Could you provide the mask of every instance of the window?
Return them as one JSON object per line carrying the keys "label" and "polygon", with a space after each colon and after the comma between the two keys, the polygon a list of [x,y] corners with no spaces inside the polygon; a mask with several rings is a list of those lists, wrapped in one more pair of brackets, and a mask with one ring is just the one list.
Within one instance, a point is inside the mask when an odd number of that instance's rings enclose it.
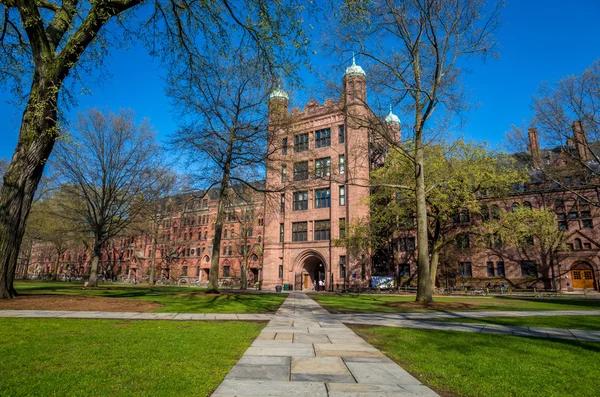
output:
{"label": "window", "polygon": [[582,228],[585,229],[592,229],[593,227],[593,221],[590,219],[586,219],[582,220]]}
{"label": "window", "polygon": [[280,243],[283,243],[284,241],[284,225],[282,222],[280,225],[279,239]]}
{"label": "window", "polygon": [[398,271],[398,276],[401,277],[410,277],[410,265],[407,263],[403,263],[405,264],[399,264]]}
{"label": "window", "polygon": [[459,277],[472,277],[472,266],[471,262],[460,262],[458,271]]}
{"label": "window", "polygon": [[282,165],[281,178],[281,182],[284,183],[287,181],[287,169],[286,165]]}
{"label": "window", "polygon": [[264,219],[262,218],[258,218],[258,226],[264,226]]}
{"label": "window", "polygon": [[195,276],[198,277],[200,276],[201,269],[198,265],[198,267],[196,267],[196,272]]}
{"label": "window", "polygon": [[582,248],[582,243],[581,239],[577,238],[574,241],[574,249],[577,250],[581,250]]}
{"label": "window", "polygon": [[316,160],[315,163],[315,176],[318,177],[326,177],[330,176],[331,170],[331,159],[332,158],[329,157],[325,158],[321,158]]}
{"label": "window", "polygon": [[285,194],[281,194],[280,199],[280,212],[285,212]]}
{"label": "window", "polygon": [[184,277],[186,277],[188,272],[188,268],[187,266],[183,266],[182,269],[182,274],[180,274]]}
{"label": "window", "polygon": [[339,189],[339,205],[341,206],[345,206],[345,186],[340,186]]}
{"label": "window", "polygon": [[227,266],[223,266],[223,277],[230,277],[230,266],[226,265]]}
{"label": "window", "polygon": [[591,218],[591,212],[589,211],[581,211],[580,213],[580,217],[584,219],[589,218]]}
{"label": "window", "polygon": [[222,254],[224,257],[227,253],[227,247],[225,246],[223,246]]}
{"label": "window", "polygon": [[343,238],[345,237],[346,229],[346,225],[345,218],[339,218],[339,238]]}
{"label": "window", "polygon": [[584,243],[583,244],[583,248],[587,250],[591,250],[592,248],[591,243],[586,242]]}
{"label": "window", "polygon": [[223,234],[223,238],[226,239],[228,238],[228,230],[226,229],[224,229]]}
{"label": "window", "polygon": [[345,172],[345,156],[343,155],[339,155],[339,174],[344,174]]}
{"label": "window", "polygon": [[296,223],[292,223],[292,241],[296,242],[307,241],[307,222],[294,222]]}
{"label": "window", "polygon": [[494,262],[487,262],[487,269],[488,277],[493,277],[495,276],[494,267]]}
{"label": "window", "polygon": [[494,204],[494,205],[491,206],[491,218],[494,220],[499,220],[500,218],[500,211],[499,206]]}
{"label": "window", "polygon": [[331,131],[328,127],[327,129],[324,129],[316,131],[315,136],[315,144],[316,148],[326,147],[331,145]]}
{"label": "window", "polygon": [[307,210],[308,208],[308,191],[301,191],[299,192],[294,192],[293,195],[293,209],[294,211],[303,210]]}
{"label": "window", "polygon": [[402,251],[407,252],[414,251],[416,247],[415,242],[415,237],[403,237],[398,240],[399,244],[399,250]]}
{"label": "window", "polygon": [[286,137],[282,139],[282,155],[287,155],[288,139],[287,137]]}
{"label": "window", "polygon": [[314,224],[314,239],[315,241],[320,240],[330,240],[330,221],[328,220],[322,220],[320,221],[315,221]]}
{"label": "window", "polygon": [[339,127],[338,125],[338,140],[340,144],[343,144],[345,141],[345,129],[344,125],[340,125]]}
{"label": "window", "polygon": [[456,236],[456,242],[457,248],[462,249],[470,248],[470,244],[469,235],[467,234],[460,234]]}
{"label": "window", "polygon": [[207,231],[204,231],[204,237],[203,235],[205,241],[206,239],[207,241]]}
{"label": "window", "polygon": [[203,207],[204,209],[208,209],[208,199],[204,199],[203,202]]}
{"label": "window", "polygon": [[522,276],[525,277],[533,277],[537,276],[537,267],[535,262],[533,261],[521,261],[521,266]]}
{"label": "window", "polygon": [[522,203],[524,204],[523,205],[525,208],[532,209],[532,204],[530,202],[526,201]]}
{"label": "window", "polygon": [[342,279],[346,279],[346,256],[340,256],[339,259],[339,269],[340,273],[339,277]]}
{"label": "window", "polygon": [[232,254],[232,247],[233,246],[229,245],[228,250],[228,255],[231,256]]}
{"label": "window", "polygon": [[196,256],[200,256],[202,251],[200,247],[197,247],[196,250]]}
{"label": "window", "polygon": [[564,207],[564,200],[560,199],[556,199],[554,203],[555,208],[558,209],[563,209]]}
{"label": "window", "polygon": [[330,188],[326,188],[324,189],[319,189],[315,190],[315,208],[326,208],[330,207]]}
{"label": "window", "polygon": [[568,229],[568,222],[566,221],[558,221],[558,229],[561,231],[567,231]]}
{"label": "window", "polygon": [[459,215],[459,219],[461,224],[465,224],[470,222],[470,215],[468,210],[464,209],[460,211]]}
{"label": "window", "polygon": [[519,208],[520,207],[518,203],[514,202],[511,207],[512,212],[513,211],[517,211]]}
{"label": "window", "polygon": [[294,140],[294,151],[296,152],[300,152],[307,151],[308,149],[308,133],[303,134],[295,135]]}
{"label": "window", "polygon": [[304,180],[308,179],[308,161],[306,161],[302,162],[294,163],[294,181]]}
{"label": "window", "polygon": [[505,277],[504,262],[497,262],[496,264],[497,276],[500,277]]}
{"label": "window", "polygon": [[482,205],[480,208],[481,217],[484,221],[488,221],[489,219],[489,210],[487,206],[486,205]]}
{"label": "window", "polygon": [[282,279],[283,277],[283,266],[281,263],[279,266],[279,278]]}
{"label": "window", "polygon": [[493,237],[493,242],[494,248],[501,248],[503,244],[502,241],[501,236],[497,234],[494,234]]}
{"label": "window", "polygon": [[579,217],[578,212],[574,211],[570,212],[569,212],[567,216],[569,220],[570,219],[577,219]]}

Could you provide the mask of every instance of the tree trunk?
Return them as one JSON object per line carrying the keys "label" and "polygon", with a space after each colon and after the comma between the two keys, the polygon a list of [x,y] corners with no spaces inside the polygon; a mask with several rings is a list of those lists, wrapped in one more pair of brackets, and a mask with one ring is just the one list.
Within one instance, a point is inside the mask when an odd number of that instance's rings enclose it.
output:
{"label": "tree trunk", "polygon": [[4,176],[4,182],[0,192],[0,299],[10,298],[17,295],[13,285],[18,257],[31,204],[47,160],[53,148],[57,134],[56,116],[57,86],[43,78],[38,73],[34,77],[26,109],[23,114],[19,136],[19,140],[11,161]]}
{"label": "tree trunk", "polygon": [[60,260],[60,258],[61,254],[57,253],[57,258],[55,262],[54,272],[53,273],[52,280],[55,281],[57,280],[58,271]]}
{"label": "tree trunk", "polygon": [[242,266],[241,283],[240,288],[241,290],[245,290],[248,288],[247,269],[248,256],[246,253],[243,258]]}
{"label": "tree trunk", "polygon": [[420,138],[417,138],[415,152],[416,203],[417,223],[417,254],[418,276],[418,286],[417,290],[416,301],[425,302],[429,302],[433,301],[428,246],[428,226],[426,200],[425,190],[423,148]]}
{"label": "tree trunk", "polygon": [[155,282],[155,276],[156,256],[156,244],[157,238],[156,240],[156,236],[153,232],[152,243],[151,263],[149,279],[149,284],[154,286]]}
{"label": "tree trunk", "polygon": [[432,291],[435,291],[436,286],[437,272],[438,267],[439,263],[439,258],[440,256],[439,251],[434,249],[431,255],[430,266],[430,271],[431,285]]}
{"label": "tree trunk", "polygon": [[96,238],[96,242],[94,245],[94,247],[90,267],[90,277],[88,281],[88,287],[98,287],[98,267],[101,256],[101,248],[99,243],[97,243],[101,239]]}
{"label": "tree trunk", "polygon": [[224,220],[224,203],[226,190],[223,184],[219,189],[218,207],[216,220],[215,223],[215,231],[212,243],[212,249],[211,264],[209,278],[208,289],[205,293],[219,293],[218,288],[218,279],[220,256],[222,232]]}

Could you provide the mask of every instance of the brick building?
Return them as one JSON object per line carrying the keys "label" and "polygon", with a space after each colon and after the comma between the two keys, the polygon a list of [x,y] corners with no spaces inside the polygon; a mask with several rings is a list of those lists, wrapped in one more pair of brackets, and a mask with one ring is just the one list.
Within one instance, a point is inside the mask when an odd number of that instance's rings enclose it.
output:
{"label": "brick building", "polygon": [[[338,100],[328,99],[321,104],[311,99],[302,110],[295,108],[290,111],[288,94],[279,88],[272,92],[269,102],[269,159],[266,165],[266,180],[260,183],[267,193],[246,190],[229,203],[222,241],[219,277],[227,285],[235,285],[240,280],[242,260],[247,256],[250,284],[262,279],[265,290],[287,283],[297,290],[319,287],[328,290],[338,290],[351,285],[367,286],[373,274],[395,276],[403,284],[415,284],[417,275],[414,231],[399,232],[385,255],[393,257],[392,268],[379,266],[377,256],[368,252],[348,253],[345,248],[334,246],[333,241],[344,234],[348,225],[368,218],[369,176],[371,170],[385,162],[385,150],[366,124],[356,121],[368,119],[366,73],[354,62],[343,75],[343,91]],[[564,174],[570,183],[581,178],[577,189],[569,191],[543,177],[540,168],[542,164],[566,165],[566,149],[588,162],[590,157],[582,143],[583,127],[574,123],[574,138],[564,146],[549,150],[541,150],[536,129],[529,129],[529,153],[514,154],[531,170],[529,182],[515,187],[509,198],[501,201],[482,198],[483,216],[492,218],[520,206],[552,209],[556,214],[559,228],[568,232],[568,250],[557,253],[554,269],[540,269],[541,259],[534,240],[531,249],[519,250],[494,240],[484,250],[469,241],[469,234],[482,218],[462,212],[458,218],[460,239],[441,257],[437,280],[439,286],[477,286],[508,284],[520,287],[599,288],[600,268],[600,215],[593,203],[600,202],[598,189],[580,175]],[[196,193],[171,198],[178,204],[161,223],[157,245],[157,274],[179,280],[208,282],[217,202],[210,193]],[[148,233],[131,230],[128,235],[113,239],[105,244],[101,265],[112,274],[140,279],[148,275],[152,246]],[[89,255],[83,246],[70,250],[57,260],[49,245],[38,243],[32,245],[28,266],[22,266],[30,276],[53,272],[57,265],[61,273],[88,274]],[[400,139],[400,120],[390,111],[383,124]],[[591,161],[589,167],[599,167]]]}

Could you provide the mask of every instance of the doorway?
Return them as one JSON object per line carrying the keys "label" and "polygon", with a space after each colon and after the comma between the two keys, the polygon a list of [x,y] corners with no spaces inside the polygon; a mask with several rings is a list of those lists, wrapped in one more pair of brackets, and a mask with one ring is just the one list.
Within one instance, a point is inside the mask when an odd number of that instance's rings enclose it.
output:
{"label": "doorway", "polygon": [[585,289],[595,289],[595,282],[594,273],[592,268],[589,264],[585,263],[579,263],[574,266],[571,270],[571,277],[573,288]]}

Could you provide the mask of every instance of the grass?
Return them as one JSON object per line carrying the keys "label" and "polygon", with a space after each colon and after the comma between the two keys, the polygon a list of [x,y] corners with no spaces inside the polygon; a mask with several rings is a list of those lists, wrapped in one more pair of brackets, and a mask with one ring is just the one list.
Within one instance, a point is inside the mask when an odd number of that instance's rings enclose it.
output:
{"label": "grass", "polygon": [[0,396],[206,396],[216,389],[224,377],[263,328],[265,323],[237,322],[182,322],[50,319],[0,319]]}
{"label": "grass", "polygon": [[600,316],[532,316],[530,317],[510,317],[506,318],[500,317],[490,317],[473,319],[469,318],[436,319],[431,321],[455,322],[462,323],[477,323],[533,327],[560,328],[586,330],[600,330]]}
{"label": "grass", "polygon": [[83,288],[82,284],[51,282],[19,282],[14,285],[18,292],[24,294],[50,294],[88,296],[96,296],[117,298],[140,299],[165,305],[152,311],[157,312],[213,313],[264,313],[275,312],[286,298],[288,294],[256,293],[249,292],[237,293],[225,293],[218,295],[204,295],[205,289],[185,287],[153,287],[133,285],[102,285],[98,288],[90,289]]}
{"label": "grass", "polygon": [[[500,297],[435,297],[435,303],[449,304],[448,308],[424,307],[413,306],[414,296],[379,295],[359,294],[314,294],[310,296],[331,313],[362,313],[385,312],[421,312],[444,311],[482,311],[495,310],[510,311],[525,310],[529,311],[536,310],[591,310],[600,309],[600,299],[577,299],[569,297],[551,298],[522,298]],[[466,307],[450,307],[453,304]]]}
{"label": "grass", "polygon": [[526,338],[513,336],[445,331],[417,330],[381,327],[352,326],[353,329],[424,383],[433,388],[443,396],[470,396],[474,397],[517,396],[521,397],[560,396],[596,397],[599,393],[600,373],[597,369],[600,350],[600,343],[585,342],[551,339]]}

